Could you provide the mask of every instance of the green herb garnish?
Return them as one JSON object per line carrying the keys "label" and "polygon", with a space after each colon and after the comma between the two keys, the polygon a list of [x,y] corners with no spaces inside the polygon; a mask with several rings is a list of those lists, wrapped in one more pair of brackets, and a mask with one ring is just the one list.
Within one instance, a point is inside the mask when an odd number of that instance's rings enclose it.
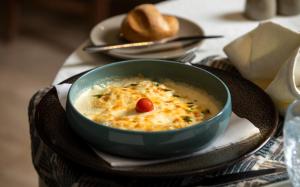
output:
{"label": "green herb garnish", "polygon": [[189,116],[182,116],[182,119],[186,122],[192,122],[192,118]]}
{"label": "green herb garnish", "polygon": [[204,114],[210,114],[210,110],[208,109],[206,109],[201,112]]}
{"label": "green herb garnish", "polygon": [[186,104],[190,107],[194,106],[194,103],[190,102],[189,102]]}
{"label": "green herb garnish", "polygon": [[159,83],[157,82],[152,83],[156,86],[159,86]]}
{"label": "green herb garnish", "polygon": [[95,94],[97,95],[93,95],[93,97],[100,98],[104,95],[101,94]]}
{"label": "green herb garnish", "polygon": [[192,112],[193,110],[189,108],[190,109],[186,109],[187,112]]}

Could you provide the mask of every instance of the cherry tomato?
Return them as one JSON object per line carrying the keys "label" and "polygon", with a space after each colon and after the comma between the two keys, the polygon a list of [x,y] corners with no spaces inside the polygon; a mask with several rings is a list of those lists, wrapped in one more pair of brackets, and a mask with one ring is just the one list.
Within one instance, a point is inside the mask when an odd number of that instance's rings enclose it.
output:
{"label": "cherry tomato", "polygon": [[139,99],[136,105],[136,108],[135,108],[138,113],[139,111],[139,113],[152,111],[154,107],[153,108],[153,104],[150,99],[146,98],[143,98]]}

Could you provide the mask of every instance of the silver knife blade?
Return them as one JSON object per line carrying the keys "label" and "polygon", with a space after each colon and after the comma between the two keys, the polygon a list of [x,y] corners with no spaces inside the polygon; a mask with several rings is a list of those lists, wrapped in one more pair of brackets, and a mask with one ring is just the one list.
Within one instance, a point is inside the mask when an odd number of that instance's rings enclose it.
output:
{"label": "silver knife blade", "polygon": [[221,38],[224,36],[218,35],[211,35],[209,36],[197,35],[195,36],[186,36],[174,38],[158,40],[156,41],[138,42],[132,43],[114,44],[96,45],[92,45],[84,47],[83,50],[87,52],[92,53],[106,51],[116,49],[127,48],[140,47],[144,47],[156,45],[160,45],[168,43],[185,41],[192,40],[212,39],[213,38]]}

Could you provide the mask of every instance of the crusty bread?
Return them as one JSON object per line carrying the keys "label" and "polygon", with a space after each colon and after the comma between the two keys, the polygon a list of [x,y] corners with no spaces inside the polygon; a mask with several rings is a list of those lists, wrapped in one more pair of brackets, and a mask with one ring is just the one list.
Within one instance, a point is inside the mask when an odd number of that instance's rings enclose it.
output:
{"label": "crusty bread", "polygon": [[128,13],[128,14],[124,19],[121,26],[121,31],[125,39],[132,42],[138,42],[147,41],[158,40],[176,35],[179,29],[179,24],[177,18],[173,16],[163,15],[158,11],[154,5],[150,4],[144,4],[136,7]]}

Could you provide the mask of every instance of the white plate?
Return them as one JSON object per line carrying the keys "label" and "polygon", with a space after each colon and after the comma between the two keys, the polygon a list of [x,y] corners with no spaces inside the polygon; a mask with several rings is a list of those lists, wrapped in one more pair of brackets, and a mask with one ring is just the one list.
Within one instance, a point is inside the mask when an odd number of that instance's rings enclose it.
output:
{"label": "white plate", "polygon": [[[158,46],[153,46],[141,48],[137,48],[119,49],[112,50],[105,52],[109,55],[120,58],[125,59],[141,59],[139,58],[148,59],[170,59],[179,57],[198,46],[202,41],[194,42],[188,41],[190,42],[178,42],[170,44]],[[90,34],[90,38],[93,44],[95,45],[112,44],[121,43],[122,41],[120,37],[120,29],[121,23],[125,16],[126,15],[117,15],[119,16],[112,17],[97,24],[92,30]],[[180,26],[180,30],[177,36],[183,36],[202,35],[203,31],[197,24],[189,20],[177,16]]]}

